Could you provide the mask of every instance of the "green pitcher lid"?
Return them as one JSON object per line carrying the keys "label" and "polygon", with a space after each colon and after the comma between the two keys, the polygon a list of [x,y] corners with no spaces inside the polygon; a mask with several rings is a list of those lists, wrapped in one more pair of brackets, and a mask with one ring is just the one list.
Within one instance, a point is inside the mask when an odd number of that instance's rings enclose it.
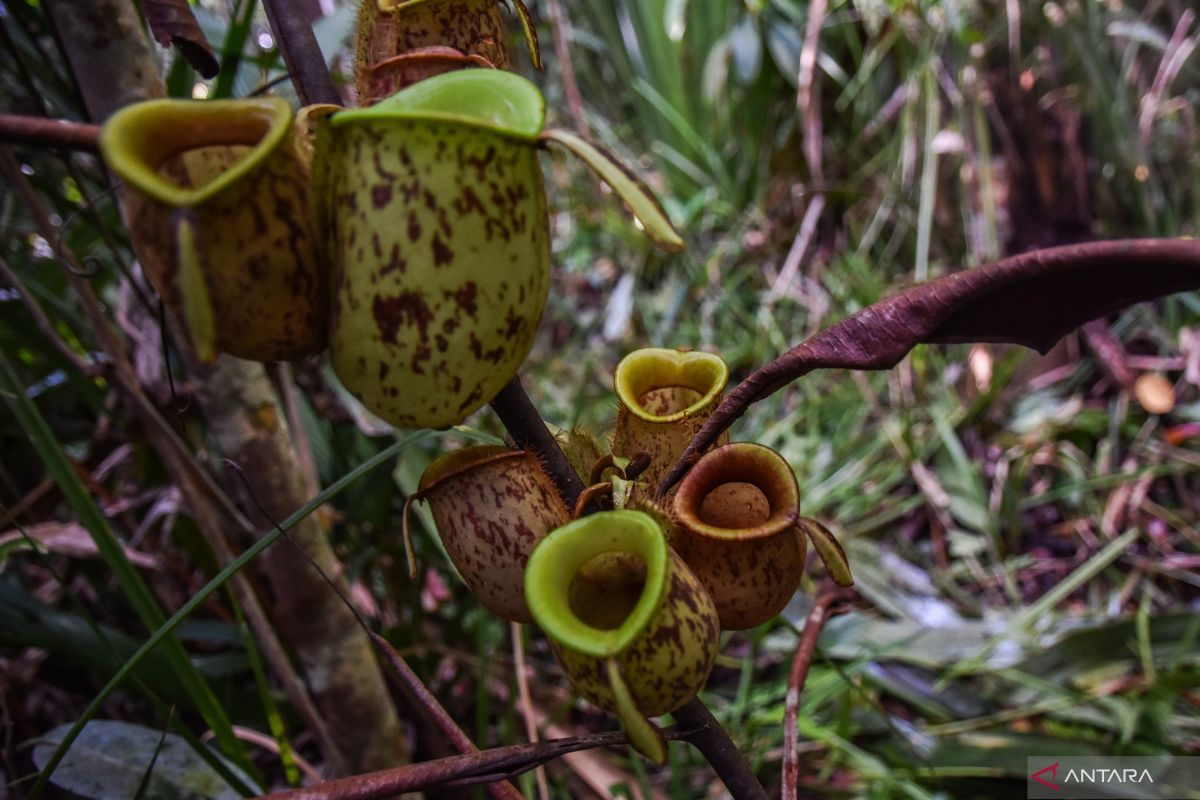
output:
{"label": "green pitcher lid", "polygon": [[501,70],[481,69],[468,69],[446,73],[419,82],[370,107],[339,112],[331,118],[334,129],[352,123],[397,119],[443,120],[490,129],[515,138],[533,141],[542,130],[545,117],[545,100],[536,85],[521,76]]}

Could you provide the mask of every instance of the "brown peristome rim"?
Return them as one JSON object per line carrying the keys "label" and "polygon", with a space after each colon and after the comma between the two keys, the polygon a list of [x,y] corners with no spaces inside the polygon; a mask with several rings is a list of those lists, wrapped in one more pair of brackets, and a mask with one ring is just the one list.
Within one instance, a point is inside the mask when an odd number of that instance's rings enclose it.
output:
{"label": "brown peristome rim", "polygon": [[508,459],[528,456],[529,452],[522,450],[514,450],[502,445],[479,445],[452,451],[438,458],[427,468],[421,479],[416,496],[422,498],[426,497],[448,480],[480,467]]}
{"label": "brown peristome rim", "polygon": [[[799,491],[794,474],[785,459],[772,449],[755,443],[743,442],[725,445],[705,454],[689,472],[680,484],[673,501],[673,508],[677,522],[683,527],[696,534],[713,538],[736,541],[764,538],[777,534],[794,526],[799,516]],[[698,516],[704,498],[717,487],[732,482],[750,483],[764,493],[771,509],[769,518],[759,525],[739,529],[718,527],[706,523]]]}

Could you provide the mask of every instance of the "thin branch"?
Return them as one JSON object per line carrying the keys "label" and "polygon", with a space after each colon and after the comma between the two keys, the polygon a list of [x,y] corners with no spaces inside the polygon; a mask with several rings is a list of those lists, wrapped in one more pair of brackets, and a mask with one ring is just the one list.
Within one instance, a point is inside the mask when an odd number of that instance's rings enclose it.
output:
{"label": "thin branch", "polygon": [[[540,738],[529,685],[530,673],[527,667],[523,637],[523,625],[511,621],[509,627],[513,651],[515,675],[518,691],[519,705],[525,724],[527,740],[532,743],[537,742]],[[540,766],[534,773],[538,800],[550,800],[550,792],[545,769]]]}
{"label": "thin branch", "polygon": [[72,366],[82,375],[92,375],[96,367],[84,361],[59,334],[44,310],[13,268],[0,255],[0,273],[16,291],[21,302],[25,306],[45,340],[55,347]]}
{"label": "thin branch", "polygon": [[753,773],[744,757],[715,718],[698,697],[671,714],[680,725],[693,730],[684,739],[699,750],[710,763],[735,800],[767,800],[768,795]]}
{"label": "thin branch", "polygon": [[[471,786],[516,776],[570,753],[602,747],[627,745],[629,740],[624,732],[608,732],[581,737],[555,739],[533,744],[522,744],[491,749],[469,754],[454,756],[328,782],[309,787],[284,791],[264,796],[261,800],[375,800],[398,794],[448,786]],[[688,728],[673,727],[662,731],[668,740],[686,739],[696,733]]]}
{"label": "thin branch", "polygon": [[518,446],[536,454],[564,500],[567,508],[574,508],[580,494],[584,491],[585,487],[522,387],[519,376],[515,376],[493,400],[491,406]]}
{"label": "thin branch", "polygon": [[829,616],[828,612],[831,605],[847,595],[844,591],[834,589],[824,591],[819,595],[806,619],[789,674],[788,688],[785,702],[782,800],[796,800],[798,788],[798,722],[799,700],[809,672],[819,636]]}
{"label": "thin branch", "polygon": [[13,114],[0,114],[0,143],[18,144],[44,148],[52,148],[91,152],[98,152],[98,143],[100,126],[66,120]]}
{"label": "thin branch", "polygon": [[[384,637],[368,629],[368,633],[377,650],[393,669],[405,691],[460,754],[466,755],[480,753],[479,749],[469,737],[458,725],[410,667],[405,660]],[[512,785],[502,781],[488,784],[488,792],[498,800],[521,800],[522,796]]]}
{"label": "thin branch", "polygon": [[341,105],[342,99],[335,85],[310,23],[301,4],[282,0],[263,0],[263,5],[278,46],[302,103],[308,105],[319,103]]}

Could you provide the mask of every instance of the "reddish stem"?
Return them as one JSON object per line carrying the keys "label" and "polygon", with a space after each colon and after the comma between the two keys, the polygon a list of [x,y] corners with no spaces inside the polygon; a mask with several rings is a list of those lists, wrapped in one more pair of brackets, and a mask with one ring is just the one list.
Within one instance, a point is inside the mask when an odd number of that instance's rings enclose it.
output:
{"label": "reddish stem", "polygon": [[33,146],[43,148],[55,148],[78,151],[97,152],[100,126],[96,125],[65,120],[12,114],[0,114],[0,143],[8,143]]}

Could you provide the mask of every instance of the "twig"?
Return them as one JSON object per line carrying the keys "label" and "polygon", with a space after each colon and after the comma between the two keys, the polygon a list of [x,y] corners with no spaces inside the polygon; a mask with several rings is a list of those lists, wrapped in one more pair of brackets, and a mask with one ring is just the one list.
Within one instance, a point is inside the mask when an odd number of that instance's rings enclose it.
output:
{"label": "twig", "polygon": [[570,51],[566,37],[569,20],[559,0],[546,0],[546,8],[552,27],[555,53],[567,105],[577,131],[587,136],[589,128],[580,91],[570,57]]}
{"label": "twig", "polygon": [[1103,318],[1084,324],[1082,331],[1086,342],[1096,356],[1095,362],[1099,369],[1117,384],[1119,388],[1132,392],[1136,379],[1127,362],[1127,354],[1123,346],[1112,334],[1107,323]]}
{"label": "twig", "polygon": [[[450,716],[445,709],[408,665],[404,659],[384,637],[365,628],[378,651],[393,669],[400,681],[404,690],[459,753],[466,755],[479,754],[480,750]],[[489,793],[498,800],[522,800],[522,795],[510,784],[501,781],[488,784]],[[344,800],[357,795],[336,796]]]}
{"label": "twig", "polygon": [[264,0],[263,4],[272,30],[298,95],[304,105],[323,103],[341,105],[342,99],[334,83],[311,26],[304,13],[302,4],[280,0]]}
{"label": "twig", "polygon": [[1,255],[0,257],[0,273],[16,291],[20,300],[32,317],[36,326],[46,341],[53,345],[81,375],[91,375],[95,369],[95,365],[86,363],[58,334],[53,323],[19,276]]}
{"label": "twig", "polygon": [[[520,709],[525,723],[527,739],[531,742],[537,742],[540,738],[529,685],[529,673],[527,669],[523,639],[523,626],[516,622],[510,622],[510,634],[512,641],[515,671]],[[537,794],[540,800],[551,800],[545,769],[540,766],[535,772]]]}
{"label": "twig", "polygon": [[519,376],[515,376],[493,400],[491,406],[517,445],[536,454],[564,500],[567,508],[574,508],[579,496],[585,487],[545,424],[522,387]]}
{"label": "twig", "polygon": [[705,705],[697,697],[671,714],[679,724],[693,730],[684,739],[699,750],[710,763],[735,800],[766,800],[768,795],[753,773],[744,757]]}
{"label": "twig", "polygon": [[6,143],[92,152],[97,152],[100,127],[92,124],[73,122],[68,120],[9,114],[0,114],[0,143]]}
{"label": "twig", "polygon": [[844,591],[834,589],[821,592],[806,618],[804,630],[800,638],[790,671],[786,699],[784,725],[783,782],[781,800],[796,800],[798,787],[798,724],[799,700],[809,671],[820,633],[828,617],[828,609],[835,601],[846,596]]}
{"label": "twig", "polygon": [[[415,792],[435,787],[476,785],[518,775],[570,753],[602,747],[628,745],[628,737],[622,732],[608,732],[586,736],[549,740],[544,742],[501,747],[464,755],[459,755],[328,782],[310,787],[294,789],[263,796],[262,800],[374,800],[405,792]],[[662,731],[668,740],[686,739],[696,733],[689,728],[673,727]]]}

